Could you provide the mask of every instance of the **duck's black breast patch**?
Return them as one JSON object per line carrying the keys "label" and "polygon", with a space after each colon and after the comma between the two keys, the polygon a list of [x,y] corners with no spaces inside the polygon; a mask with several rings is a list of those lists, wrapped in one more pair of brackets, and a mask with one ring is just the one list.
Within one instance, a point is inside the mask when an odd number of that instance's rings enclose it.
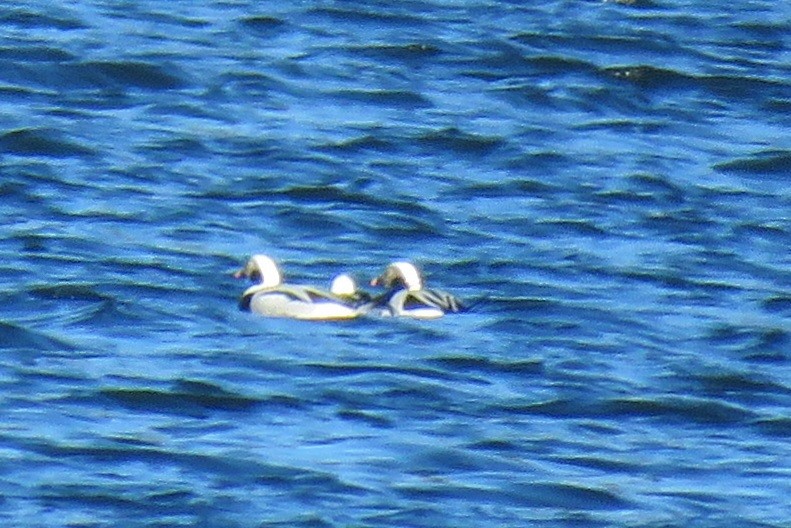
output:
{"label": "duck's black breast patch", "polygon": [[252,298],[254,294],[248,294],[242,296],[239,301],[238,306],[239,310],[244,311],[250,311],[250,306]]}

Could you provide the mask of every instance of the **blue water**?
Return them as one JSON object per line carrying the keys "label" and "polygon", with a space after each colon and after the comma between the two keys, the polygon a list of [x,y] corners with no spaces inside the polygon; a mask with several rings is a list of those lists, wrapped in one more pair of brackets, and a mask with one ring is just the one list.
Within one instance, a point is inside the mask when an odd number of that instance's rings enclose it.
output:
{"label": "blue water", "polygon": [[[582,1],[379,2],[97,1],[88,2],[0,1],[0,522],[3,526],[408,527],[788,527],[791,519],[791,62],[788,2]],[[243,286],[230,276],[255,251],[277,257],[290,280],[324,285],[341,270],[368,280],[392,260],[408,258],[422,265],[429,283],[477,304],[474,312],[431,322],[366,319],[336,325],[265,319],[236,309]]]}

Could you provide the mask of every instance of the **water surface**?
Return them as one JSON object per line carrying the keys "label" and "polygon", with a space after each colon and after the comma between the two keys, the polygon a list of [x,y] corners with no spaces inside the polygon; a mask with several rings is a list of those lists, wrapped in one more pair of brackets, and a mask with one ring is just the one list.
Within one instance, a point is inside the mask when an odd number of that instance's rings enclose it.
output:
{"label": "water surface", "polygon": [[[528,6],[507,2],[307,2],[294,6],[247,2],[95,2],[59,4],[35,1],[0,3],[0,185],[2,296],[0,307],[0,518],[8,525],[43,526],[617,526],[786,526],[790,520],[791,256],[789,8],[784,2],[541,2]],[[476,303],[473,312],[432,322],[368,319],[333,325],[271,320],[236,311],[241,285],[230,274],[255,251],[273,255],[293,281],[326,285],[336,272],[351,271],[363,283],[396,258],[420,263],[430,283]]]}

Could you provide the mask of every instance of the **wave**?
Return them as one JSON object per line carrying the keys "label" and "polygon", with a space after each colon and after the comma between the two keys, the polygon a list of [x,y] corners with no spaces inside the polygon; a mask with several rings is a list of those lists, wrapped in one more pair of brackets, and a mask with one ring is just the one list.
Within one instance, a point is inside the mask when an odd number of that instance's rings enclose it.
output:
{"label": "wave", "polygon": [[749,157],[736,159],[730,161],[719,163],[714,165],[714,169],[721,172],[731,172],[757,176],[764,175],[768,175],[785,176],[791,173],[791,152],[772,150],[757,153]]}
{"label": "wave", "polygon": [[91,80],[95,87],[106,88],[112,87],[133,88],[151,90],[171,90],[184,88],[190,84],[183,75],[176,74],[172,67],[168,70],[165,65],[139,61],[89,61],[74,65],[73,70],[67,73],[86,79]]}
{"label": "wave", "polygon": [[86,157],[96,156],[97,151],[90,147],[64,138],[65,134],[60,131],[49,128],[21,128],[0,134],[0,151],[21,156],[38,156],[55,158]]}
{"label": "wave", "polygon": [[261,15],[254,15],[241,18],[237,22],[244,30],[249,32],[258,37],[270,38],[277,34],[287,30],[287,22],[277,17]]}
{"label": "wave", "polygon": [[500,404],[490,407],[489,411],[505,416],[512,414],[527,414],[545,416],[556,418],[595,418],[600,419],[649,418],[676,423],[737,424],[746,424],[757,416],[745,407],[730,404],[713,399],[688,397],[666,397],[646,398],[632,397],[630,398],[615,398],[600,400],[581,400],[565,398],[559,398],[541,402],[527,403]]}
{"label": "wave", "polygon": [[0,60],[19,61],[28,63],[45,62],[65,62],[77,60],[78,56],[59,48],[47,46],[28,46],[23,48],[13,47],[0,48]]}
{"label": "wave", "polygon": [[70,351],[75,350],[75,346],[63,340],[48,336],[44,333],[28,329],[18,325],[4,322],[0,322],[0,349],[11,350],[21,350],[42,352],[51,351]]}
{"label": "wave", "polygon": [[544,482],[523,483],[518,482],[497,486],[477,486],[448,483],[442,484],[425,484],[401,485],[396,488],[399,493],[410,498],[434,501],[460,500],[470,503],[500,504],[517,505],[522,508],[556,508],[564,510],[582,511],[619,509],[630,508],[630,502],[616,493],[607,490],[562,483]]}
{"label": "wave", "polygon": [[377,44],[354,46],[350,46],[345,49],[351,53],[361,55],[379,61],[396,61],[405,63],[411,66],[418,67],[425,65],[425,61],[433,60],[441,56],[443,52],[441,46],[428,43],[413,42],[405,44]]}
{"label": "wave", "polygon": [[454,127],[446,128],[427,132],[417,135],[414,139],[420,147],[427,147],[431,150],[449,151],[457,153],[464,156],[488,154],[505,145],[505,138],[494,136],[487,136],[466,132]]}
{"label": "wave", "polygon": [[288,399],[271,398],[264,400],[233,393],[211,383],[189,380],[178,380],[170,390],[165,390],[138,388],[133,389],[121,388],[105,388],[100,390],[98,395],[114,404],[136,411],[200,417],[207,416],[212,412],[248,412],[263,404],[271,406],[275,403],[293,408],[295,403]]}
{"label": "wave", "polygon": [[389,90],[385,89],[375,90],[366,90],[343,89],[326,92],[326,95],[341,100],[374,105],[389,108],[407,108],[411,109],[426,108],[433,106],[430,100],[419,93],[407,90]]}
{"label": "wave", "polygon": [[22,9],[15,9],[6,12],[0,16],[0,24],[7,25],[29,30],[37,29],[64,31],[73,31],[87,29],[87,25],[76,19],[65,15],[59,16],[52,13],[44,14]]}

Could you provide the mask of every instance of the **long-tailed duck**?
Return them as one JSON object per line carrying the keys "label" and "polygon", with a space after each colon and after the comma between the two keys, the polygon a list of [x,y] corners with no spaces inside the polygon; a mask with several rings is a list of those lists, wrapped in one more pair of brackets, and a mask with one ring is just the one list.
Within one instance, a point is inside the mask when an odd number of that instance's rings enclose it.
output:
{"label": "long-tailed duck", "polygon": [[344,273],[336,276],[331,283],[330,292],[351,306],[360,307],[369,303],[372,299],[370,294],[359,289],[354,278],[348,274]]}
{"label": "long-tailed duck", "polygon": [[387,267],[383,274],[371,281],[371,286],[382,286],[390,290],[374,300],[374,311],[378,308],[383,315],[424,319],[433,319],[441,317],[446,313],[464,311],[465,307],[458,298],[444,291],[433,289],[425,289],[423,285],[423,279],[417,268],[409,262],[394,262]]}
{"label": "long-tailed duck", "polygon": [[253,255],[245,266],[233,275],[237,278],[247,278],[258,283],[248,288],[243,293],[239,303],[240,309],[247,310],[266,316],[310,320],[331,320],[356,318],[362,313],[359,309],[339,296],[327,291],[312,286],[284,284],[279,268],[273,259],[265,255]]}

